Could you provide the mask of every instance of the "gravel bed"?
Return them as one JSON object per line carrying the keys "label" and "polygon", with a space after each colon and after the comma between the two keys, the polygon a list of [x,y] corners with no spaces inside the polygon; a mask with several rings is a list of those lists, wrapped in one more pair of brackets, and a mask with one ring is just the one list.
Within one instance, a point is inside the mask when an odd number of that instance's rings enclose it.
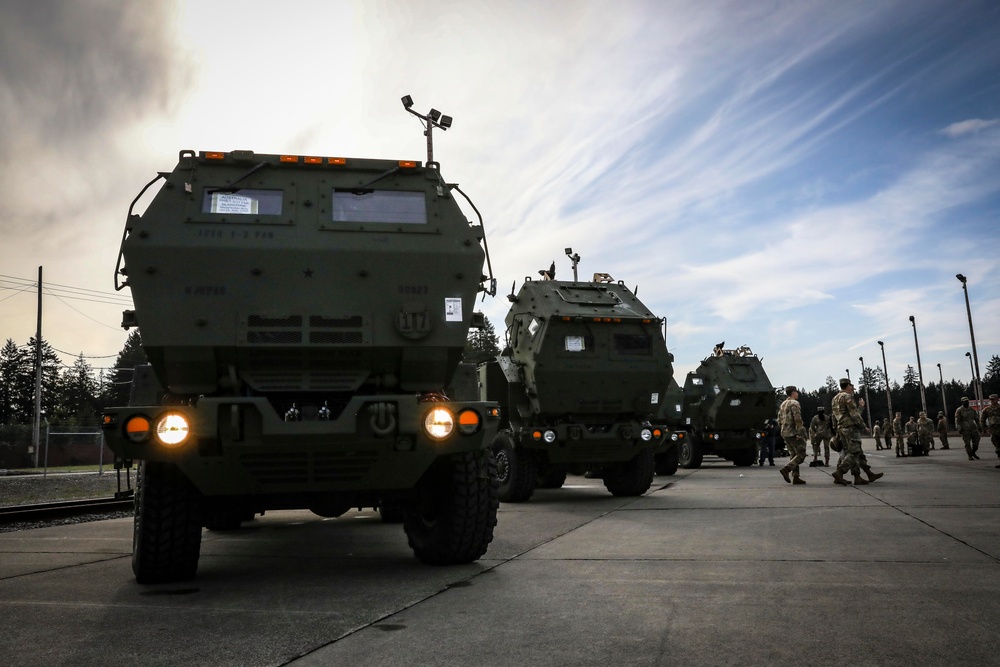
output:
{"label": "gravel bed", "polygon": [[[113,469],[101,475],[94,473],[43,474],[0,475],[0,506],[13,506],[70,500],[100,498],[110,498],[118,489],[117,475]],[[128,517],[133,513],[129,511],[119,511],[38,522],[22,522],[7,524],[0,524],[0,532],[9,532],[55,525],[87,522]],[[133,486],[135,482],[135,470],[130,475]],[[125,485],[125,476],[123,471],[121,484]]]}

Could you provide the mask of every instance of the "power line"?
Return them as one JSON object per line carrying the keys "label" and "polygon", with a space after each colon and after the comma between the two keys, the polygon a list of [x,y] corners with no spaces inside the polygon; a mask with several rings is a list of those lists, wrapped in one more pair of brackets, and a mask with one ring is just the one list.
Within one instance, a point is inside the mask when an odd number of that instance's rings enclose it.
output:
{"label": "power line", "polygon": [[[132,301],[130,297],[124,296],[116,292],[109,292],[56,283],[46,282],[45,287],[53,295],[58,294],[66,298],[116,305],[131,305]],[[37,288],[37,282],[33,280],[0,274],[0,289],[9,290],[25,291]]]}

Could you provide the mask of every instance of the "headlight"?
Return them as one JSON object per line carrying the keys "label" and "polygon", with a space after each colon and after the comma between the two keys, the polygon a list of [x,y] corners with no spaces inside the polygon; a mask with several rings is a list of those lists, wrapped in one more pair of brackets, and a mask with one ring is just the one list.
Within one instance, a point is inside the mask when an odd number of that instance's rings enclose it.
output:
{"label": "headlight", "polygon": [[436,407],[427,413],[424,420],[424,430],[428,437],[437,440],[441,440],[447,438],[453,433],[455,426],[455,420],[451,411],[443,407]]}
{"label": "headlight", "polygon": [[163,445],[170,447],[177,447],[183,444],[187,439],[190,433],[190,426],[188,420],[183,414],[177,413],[167,413],[158,419],[155,426],[155,434],[158,441]]}
{"label": "headlight", "polygon": [[677,433],[671,433],[670,435],[670,439],[675,442],[678,441],[679,438]]}
{"label": "headlight", "polygon": [[546,430],[543,435],[545,442],[550,444],[556,441],[556,433],[552,430]]}
{"label": "headlight", "polygon": [[755,434],[756,439],[760,439],[762,436],[762,434],[758,432],[758,433]]}
{"label": "headlight", "polygon": [[640,439],[646,442],[650,441],[652,438],[652,434],[651,430],[647,428],[643,428],[640,432]]}

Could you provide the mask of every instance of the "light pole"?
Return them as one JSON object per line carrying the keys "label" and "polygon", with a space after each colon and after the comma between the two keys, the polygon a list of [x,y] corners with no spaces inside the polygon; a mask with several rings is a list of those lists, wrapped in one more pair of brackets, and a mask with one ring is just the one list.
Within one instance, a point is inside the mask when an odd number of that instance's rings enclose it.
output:
{"label": "light pole", "polygon": [[948,412],[945,397],[945,393],[943,381],[943,377],[942,368],[940,363],[938,363],[937,366],[939,370],[940,386],[942,401],[942,408],[946,424],[948,420]]}
{"label": "light pole", "polygon": [[859,361],[861,362],[862,372],[861,380],[864,384],[866,411],[869,430],[871,430],[872,426],[869,395],[868,392],[868,383],[863,357],[859,357]]}
{"label": "light pole", "polygon": [[971,312],[971,308],[967,288],[967,278],[962,274],[956,274],[956,278],[962,283],[962,288],[964,293],[970,329],[970,335],[972,347],[972,356],[971,360],[975,362],[973,375],[976,397],[980,402],[980,406],[982,399],[981,381],[979,375],[979,367]]}
{"label": "light pole", "polygon": [[969,358],[970,366],[970,372],[972,375],[972,381],[973,395],[975,395],[976,387],[976,378],[975,371],[973,367],[973,361],[972,356],[970,352],[966,352],[965,356]]}
{"label": "light pole", "polygon": [[850,371],[849,369],[845,369],[846,376],[848,380],[851,380],[850,375]]}
{"label": "light pole", "polygon": [[883,341],[877,341],[879,346],[880,346],[883,359],[883,367],[885,376],[887,400],[889,416],[890,421],[894,419],[894,414],[891,399],[891,394],[889,384],[889,377],[887,371],[887,367]]}
{"label": "light pole", "polygon": [[917,360],[918,364],[918,375],[922,409],[926,417],[927,407],[923,380],[922,377],[922,371],[917,334],[914,316],[910,315],[909,320],[913,327],[914,336]]}

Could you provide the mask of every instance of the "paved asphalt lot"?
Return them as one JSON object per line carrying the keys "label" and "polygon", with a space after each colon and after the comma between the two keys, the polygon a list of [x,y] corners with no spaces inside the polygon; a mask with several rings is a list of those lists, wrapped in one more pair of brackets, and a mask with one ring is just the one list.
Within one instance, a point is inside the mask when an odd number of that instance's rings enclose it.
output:
{"label": "paved asphalt lot", "polygon": [[870,486],[841,488],[832,484],[828,468],[802,468],[806,486],[785,485],[774,467],[738,468],[709,456],[703,468],[658,478],[643,498],[619,499],[608,495],[600,481],[571,476],[563,490],[539,491],[528,504],[502,505],[495,539],[484,559],[466,566],[442,568],[423,566],[411,556],[401,526],[383,524],[373,512],[354,512],[330,521],[305,512],[273,512],[231,533],[205,533],[198,579],[181,585],[135,585],[129,565],[131,519],[121,519],[0,534],[0,655],[6,666],[35,665],[394,665],[1000,665],[1000,469],[988,444],[980,461],[970,463],[962,450],[932,451],[929,457],[899,459],[869,450],[871,464],[887,476]]}

